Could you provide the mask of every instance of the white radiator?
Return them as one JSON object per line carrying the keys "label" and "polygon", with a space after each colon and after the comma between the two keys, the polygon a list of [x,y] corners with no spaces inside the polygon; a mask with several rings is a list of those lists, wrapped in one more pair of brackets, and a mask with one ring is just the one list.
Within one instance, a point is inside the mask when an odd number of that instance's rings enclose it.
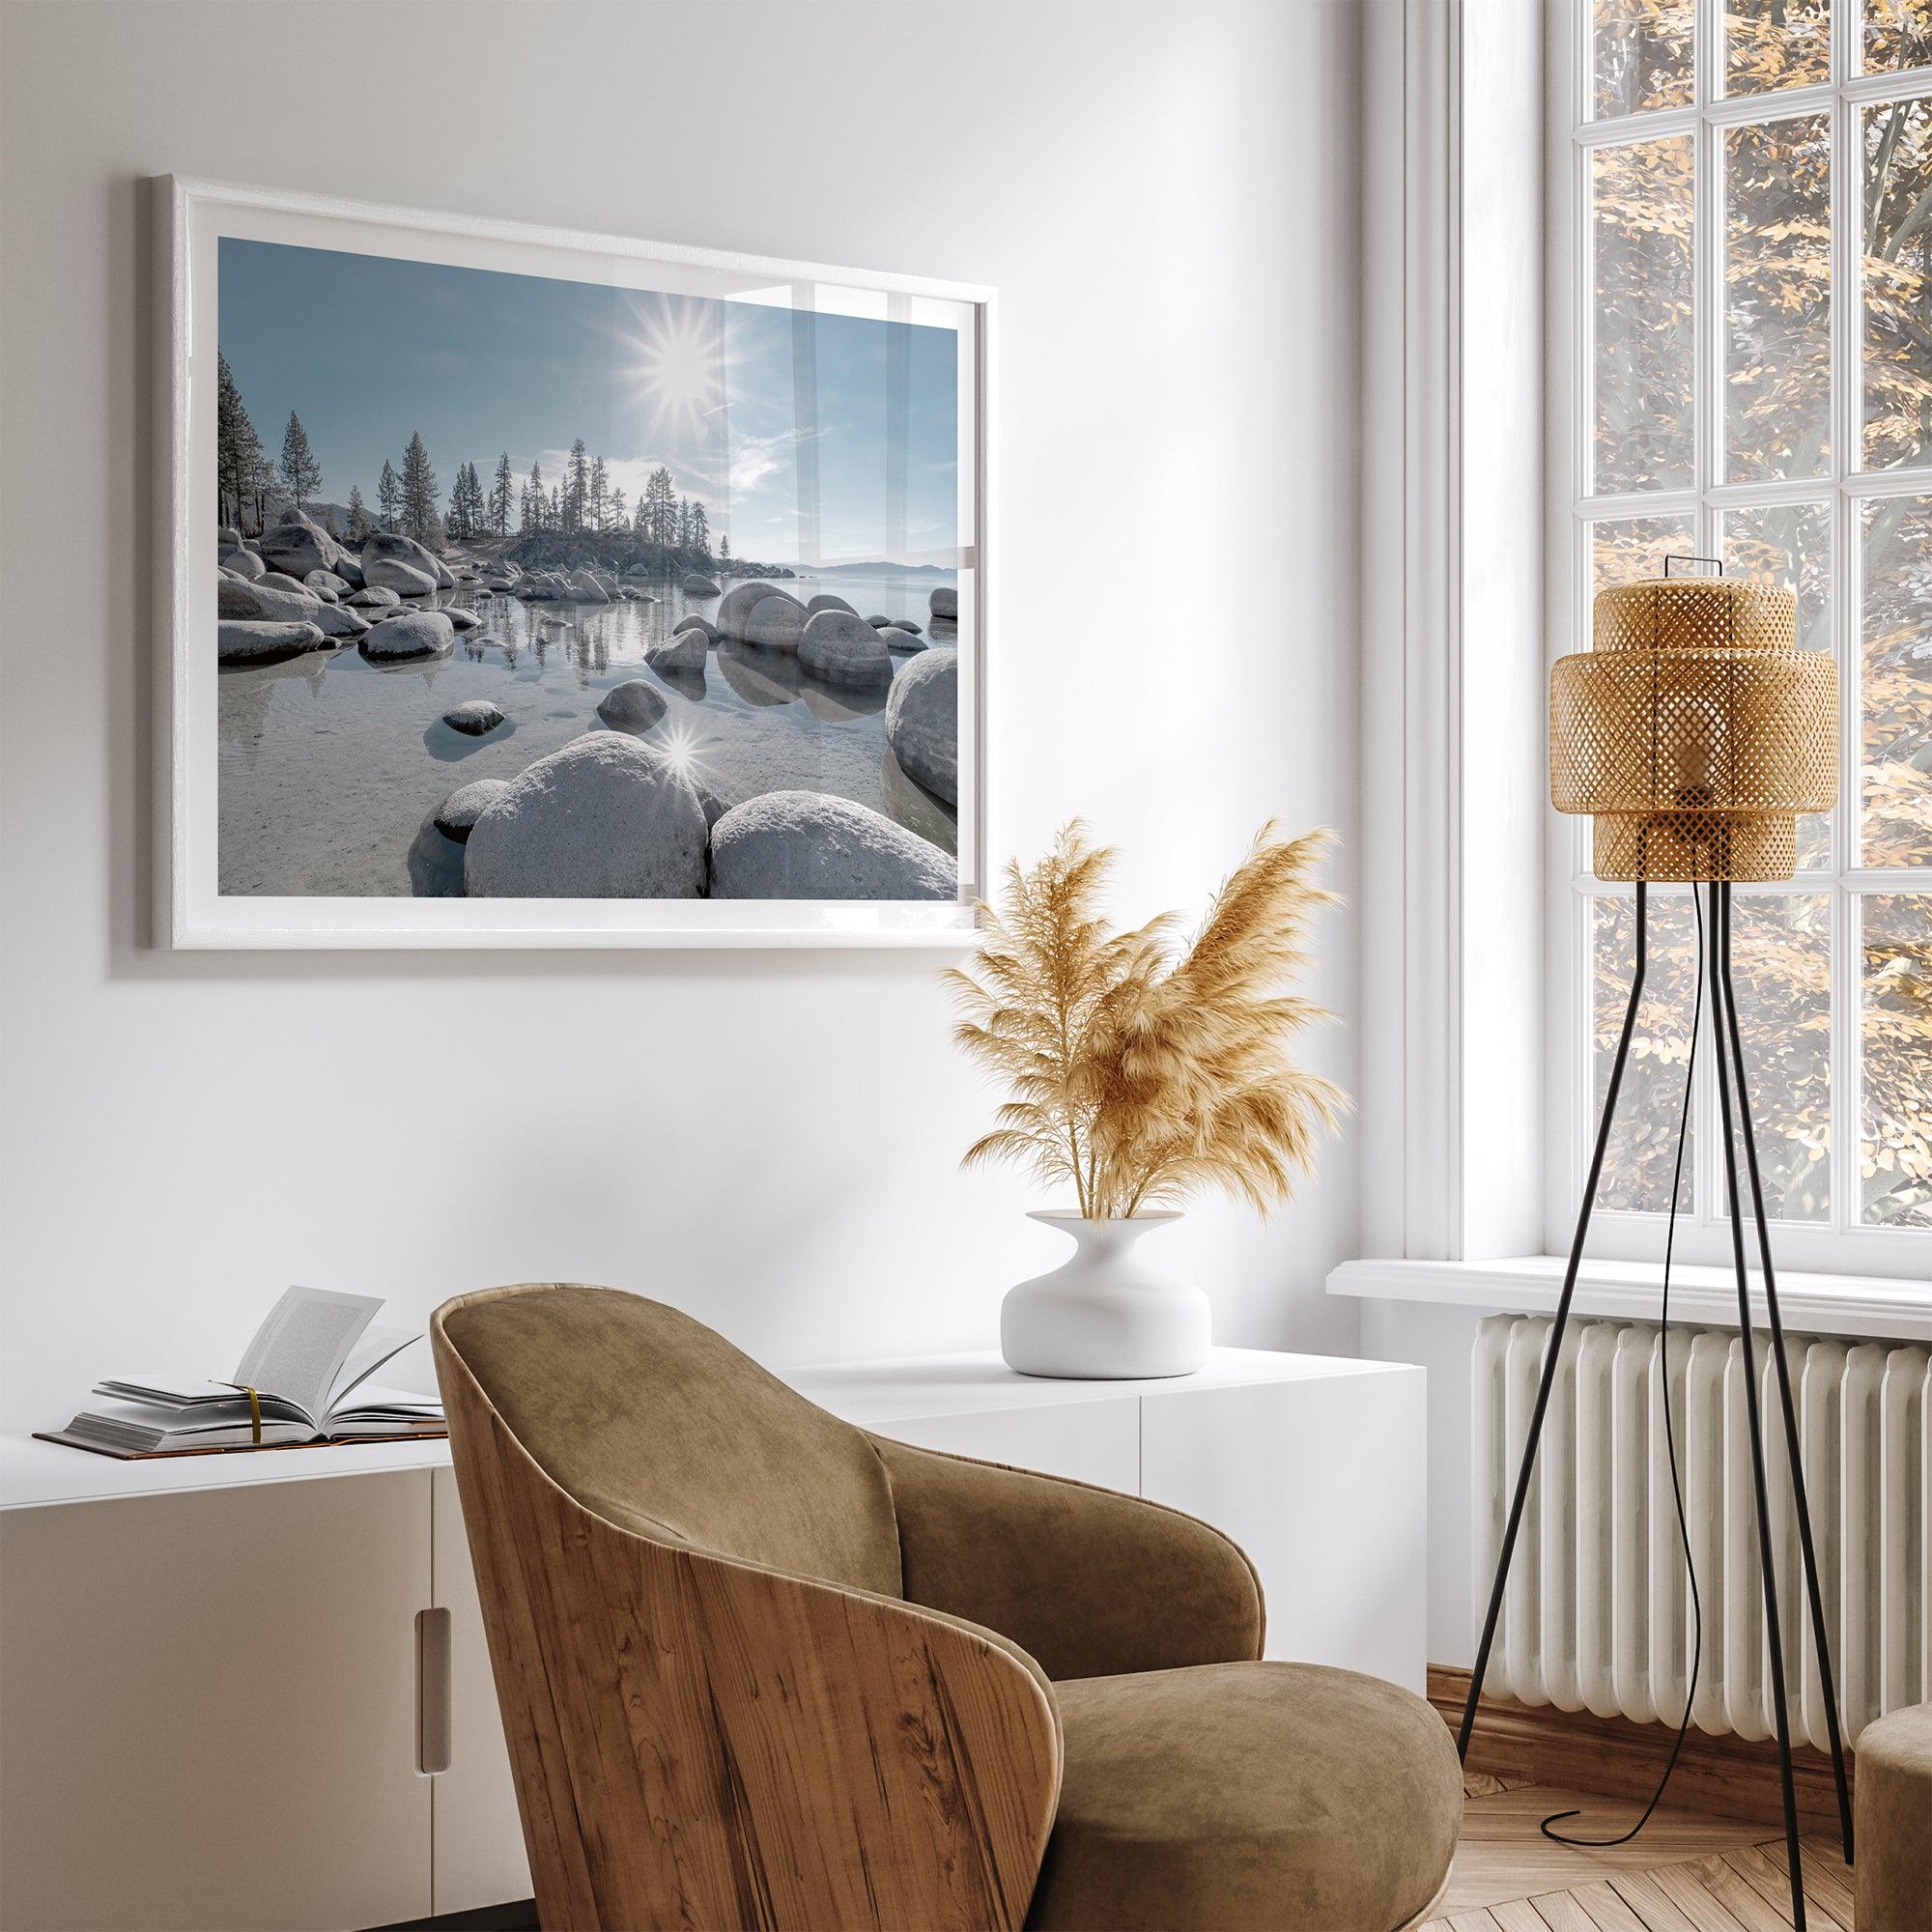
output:
{"label": "white radiator", "polygon": [[[1676,1724],[1683,1711],[1693,1630],[1663,1434],[1660,1329],[1650,1325],[1571,1321],[1566,1334],[1485,1688],[1528,1703]],[[1925,1347],[1785,1337],[1845,1743],[1882,1713],[1932,1697],[1932,1359]],[[1703,1656],[1691,1718],[1700,1729],[1756,1739],[1774,1735],[1741,1343],[1736,1333],[1671,1327],[1668,1354],[1675,1439],[1703,1612]],[[1472,1362],[1475,1627],[1480,1630],[1551,1321],[1499,1315],[1482,1321]],[[1803,1577],[1782,1421],[1767,1334],[1755,1338],[1792,1737],[1825,1749],[1829,1743]]]}

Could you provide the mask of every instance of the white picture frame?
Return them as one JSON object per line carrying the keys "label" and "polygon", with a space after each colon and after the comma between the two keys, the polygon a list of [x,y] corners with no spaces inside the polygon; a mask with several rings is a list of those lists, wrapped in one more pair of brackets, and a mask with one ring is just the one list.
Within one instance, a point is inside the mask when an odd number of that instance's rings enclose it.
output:
{"label": "white picture frame", "polygon": [[[992,452],[995,291],[983,286],[753,256],[167,174],[152,181],[156,296],[157,628],[169,650],[165,675],[156,679],[156,944],[180,949],[333,949],[872,947],[970,948],[987,871],[986,668],[993,626],[988,560],[994,505]],[[920,313],[961,317],[960,480],[959,609],[958,898],[954,901],[663,900],[223,895],[218,875],[214,457],[217,245],[226,236],[628,287],[747,299],[788,284],[790,304],[828,313],[886,316],[889,298],[909,298]]]}

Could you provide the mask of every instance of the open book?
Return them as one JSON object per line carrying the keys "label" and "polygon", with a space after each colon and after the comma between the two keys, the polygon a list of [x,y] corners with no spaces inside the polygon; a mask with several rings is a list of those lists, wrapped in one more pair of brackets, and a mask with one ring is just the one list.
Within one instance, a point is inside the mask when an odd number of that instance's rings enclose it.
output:
{"label": "open book", "polygon": [[441,1404],[433,1396],[376,1386],[369,1378],[422,1336],[417,1332],[371,1326],[382,1299],[298,1287],[287,1290],[250,1342],[229,1384],[163,1375],[108,1378],[93,1390],[107,1402],[75,1415],[66,1430],[48,1433],[46,1438],[125,1458],[206,1450],[440,1435],[445,1432]]}

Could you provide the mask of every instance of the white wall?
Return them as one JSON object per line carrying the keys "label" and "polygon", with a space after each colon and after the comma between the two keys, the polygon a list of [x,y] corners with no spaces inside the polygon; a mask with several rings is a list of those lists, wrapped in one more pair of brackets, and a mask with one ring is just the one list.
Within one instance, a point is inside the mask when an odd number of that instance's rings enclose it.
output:
{"label": "white wall", "polygon": [[[1032,853],[1075,810],[1126,849],[1122,912],[1198,904],[1267,814],[1343,834],[1334,884],[1352,898],[1356,814],[1357,9],[1318,4],[417,5],[10,4],[0,43],[0,527],[9,619],[0,635],[0,976],[4,976],[2,1427],[62,1421],[96,1374],[159,1361],[225,1371],[270,1296],[291,1280],[381,1293],[416,1318],[452,1291],[535,1276],[598,1279],[672,1298],[778,1361],[992,1343],[1002,1289],[1055,1259],[1059,1240],[1020,1219],[1034,1196],[1020,1176],[960,1178],[953,1163],[991,1103],[950,1045],[929,955],[178,955],[149,949],[149,698],[165,645],[151,619],[145,177],[168,170],[997,284],[1002,293],[1001,527],[993,774],[1002,841]],[[1357,1151],[1345,1137],[1295,1208],[1267,1226],[1212,1204],[1160,1240],[1212,1293],[1223,1340],[1350,1350],[1356,1315],[1321,1293],[1326,1268],[1357,1251]],[[1313,993],[1342,1016],[1308,1058],[1353,1085],[1357,927],[1339,910],[1321,926]]]}

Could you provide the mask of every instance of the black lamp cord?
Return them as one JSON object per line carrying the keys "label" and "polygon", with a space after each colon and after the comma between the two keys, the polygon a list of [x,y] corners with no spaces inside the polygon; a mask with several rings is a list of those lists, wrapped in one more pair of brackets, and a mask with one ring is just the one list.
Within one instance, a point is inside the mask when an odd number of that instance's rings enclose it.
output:
{"label": "black lamp cord", "polygon": [[1639,1833],[1661,1802],[1679,1758],[1690,1725],[1701,1661],[1702,1623],[1701,1606],[1684,1502],[1672,1419],[1668,1357],[1670,1279],[1679,1190],[1682,1178],[1706,972],[1702,905],[1693,884],[1691,899],[1697,922],[1697,972],[1691,1032],[1677,1142],[1663,1267],[1661,1312],[1661,1379],[1663,1417],[1672,1491],[1692,1607],[1695,1635],[1684,1711],[1669,1756],[1652,1797],[1635,1823],[1616,1837],[1587,1838],[1562,1833],[1551,1829],[1559,1820],[1581,1815],[1576,1807],[1550,1814],[1540,1822],[1541,1833],[1558,1843],[1580,1848],[1605,1848],[1626,1844]]}

